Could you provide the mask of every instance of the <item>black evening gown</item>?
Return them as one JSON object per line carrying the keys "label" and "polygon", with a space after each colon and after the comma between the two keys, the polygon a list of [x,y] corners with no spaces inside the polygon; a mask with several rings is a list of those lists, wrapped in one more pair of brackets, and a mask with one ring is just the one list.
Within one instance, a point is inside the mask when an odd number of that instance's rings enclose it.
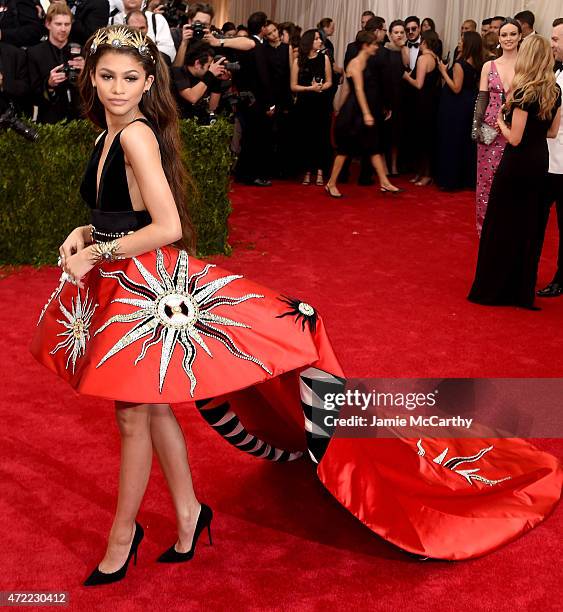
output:
{"label": "black evening gown", "polygon": [[[478,89],[479,74],[475,67],[463,60],[456,62],[462,67],[464,75],[462,89],[457,95],[445,83],[442,89],[440,100],[438,116],[438,140],[436,177],[439,187],[445,190],[476,188],[476,159],[477,155],[476,146],[471,137],[474,108]],[[453,66],[448,75],[453,79]]]}
{"label": "black evening gown", "polygon": [[374,64],[367,62],[366,67],[363,72],[364,90],[367,102],[374,120],[374,126],[366,126],[363,119],[363,114],[357,98],[354,83],[352,77],[347,77],[349,92],[345,101],[335,121],[334,134],[337,154],[349,156],[370,156],[382,152],[383,147],[382,140],[382,130],[384,119],[380,91],[380,85]]}
{"label": "black evening gown", "polygon": [[549,160],[546,134],[561,103],[561,91],[549,119],[539,119],[537,102],[521,107],[529,113],[521,143],[516,146],[507,145],[493,181],[480,241],[475,279],[468,298],[472,302],[487,305],[513,305],[528,308],[533,306],[540,251],[541,188],[547,178]]}
{"label": "black evening gown", "polygon": [[[328,170],[331,162],[330,128],[332,109],[330,91],[322,92],[298,92],[294,112],[295,124],[298,130],[301,167],[302,171],[315,173],[320,169],[324,171]],[[298,84],[302,86],[310,86],[315,78],[325,80],[325,54],[320,53],[315,57],[306,59],[303,66],[299,67]]]}
{"label": "black evening gown", "polygon": [[[437,119],[440,90],[441,76],[437,64],[432,71],[426,74],[423,86],[420,90],[415,90],[415,102],[414,113],[417,138],[416,172],[421,176],[429,176],[433,174],[433,169],[436,152],[437,136]],[[418,61],[411,75],[416,80],[416,74],[419,66]]]}
{"label": "black evening gown", "polygon": [[404,103],[402,99],[404,91],[404,85],[403,74],[405,70],[402,59],[402,52],[394,50],[390,48],[385,48],[384,63],[385,61],[384,80],[384,86],[388,93],[392,114],[390,119],[385,123],[386,143],[393,147],[400,147],[404,136],[405,123],[404,110]]}

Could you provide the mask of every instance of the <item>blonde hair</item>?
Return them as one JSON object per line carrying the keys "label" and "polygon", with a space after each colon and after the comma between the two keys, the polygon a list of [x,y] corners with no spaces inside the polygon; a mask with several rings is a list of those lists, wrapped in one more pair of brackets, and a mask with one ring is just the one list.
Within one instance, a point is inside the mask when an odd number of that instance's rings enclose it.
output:
{"label": "blonde hair", "polygon": [[539,109],[538,115],[540,119],[546,120],[551,118],[558,95],[558,90],[554,73],[554,58],[548,41],[540,35],[530,35],[522,42],[515,65],[515,74],[511,88],[512,92],[507,102],[507,106],[509,110],[516,106],[527,105],[537,101]]}
{"label": "blonde hair", "polygon": [[49,7],[46,13],[45,20],[46,22],[50,22],[54,18],[57,16],[66,16],[70,17],[71,21],[73,20],[73,15],[68,5],[64,2],[53,2]]}

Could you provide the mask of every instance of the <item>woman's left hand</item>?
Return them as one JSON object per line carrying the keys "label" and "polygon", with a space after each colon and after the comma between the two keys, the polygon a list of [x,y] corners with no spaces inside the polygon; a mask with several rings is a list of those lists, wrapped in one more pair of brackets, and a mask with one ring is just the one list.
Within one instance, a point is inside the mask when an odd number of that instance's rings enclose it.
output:
{"label": "woman's left hand", "polygon": [[84,289],[84,285],[81,281],[84,276],[93,268],[95,264],[90,252],[90,248],[85,248],[66,259],[62,269],[69,275],[71,281],[79,287]]}
{"label": "woman's left hand", "polygon": [[438,61],[437,63],[438,67],[439,70],[442,75],[446,75],[447,73],[448,66],[443,62],[442,61]]}

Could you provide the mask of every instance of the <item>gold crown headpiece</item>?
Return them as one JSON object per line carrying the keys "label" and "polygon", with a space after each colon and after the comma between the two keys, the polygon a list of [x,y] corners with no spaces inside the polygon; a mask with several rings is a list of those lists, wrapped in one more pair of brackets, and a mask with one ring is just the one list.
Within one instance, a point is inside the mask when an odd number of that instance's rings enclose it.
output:
{"label": "gold crown headpiece", "polygon": [[107,28],[101,28],[97,31],[90,48],[90,54],[95,54],[100,45],[107,45],[115,49],[120,49],[126,47],[130,47],[135,48],[140,55],[145,58],[150,58],[154,64],[156,60],[151,53],[147,41],[147,37],[139,31],[129,28],[123,27]]}

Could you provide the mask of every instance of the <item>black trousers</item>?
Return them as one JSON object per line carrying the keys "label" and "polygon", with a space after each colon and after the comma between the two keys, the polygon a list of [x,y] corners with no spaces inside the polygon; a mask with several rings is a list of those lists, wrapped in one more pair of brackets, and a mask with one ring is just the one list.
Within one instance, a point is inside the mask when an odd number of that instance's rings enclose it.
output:
{"label": "black trousers", "polygon": [[540,236],[539,246],[541,251],[543,244],[552,204],[555,202],[559,234],[557,269],[553,278],[553,283],[563,284],[563,185],[563,174],[548,174],[544,192],[543,205],[540,211],[541,217],[539,226]]}
{"label": "black trousers", "polygon": [[268,179],[272,173],[271,165],[272,161],[271,143],[272,127],[272,119],[266,115],[265,109],[260,105],[256,103],[251,106],[242,108],[239,112],[242,133],[241,142],[241,152],[236,167],[236,178],[242,182],[251,182],[256,179]]}

